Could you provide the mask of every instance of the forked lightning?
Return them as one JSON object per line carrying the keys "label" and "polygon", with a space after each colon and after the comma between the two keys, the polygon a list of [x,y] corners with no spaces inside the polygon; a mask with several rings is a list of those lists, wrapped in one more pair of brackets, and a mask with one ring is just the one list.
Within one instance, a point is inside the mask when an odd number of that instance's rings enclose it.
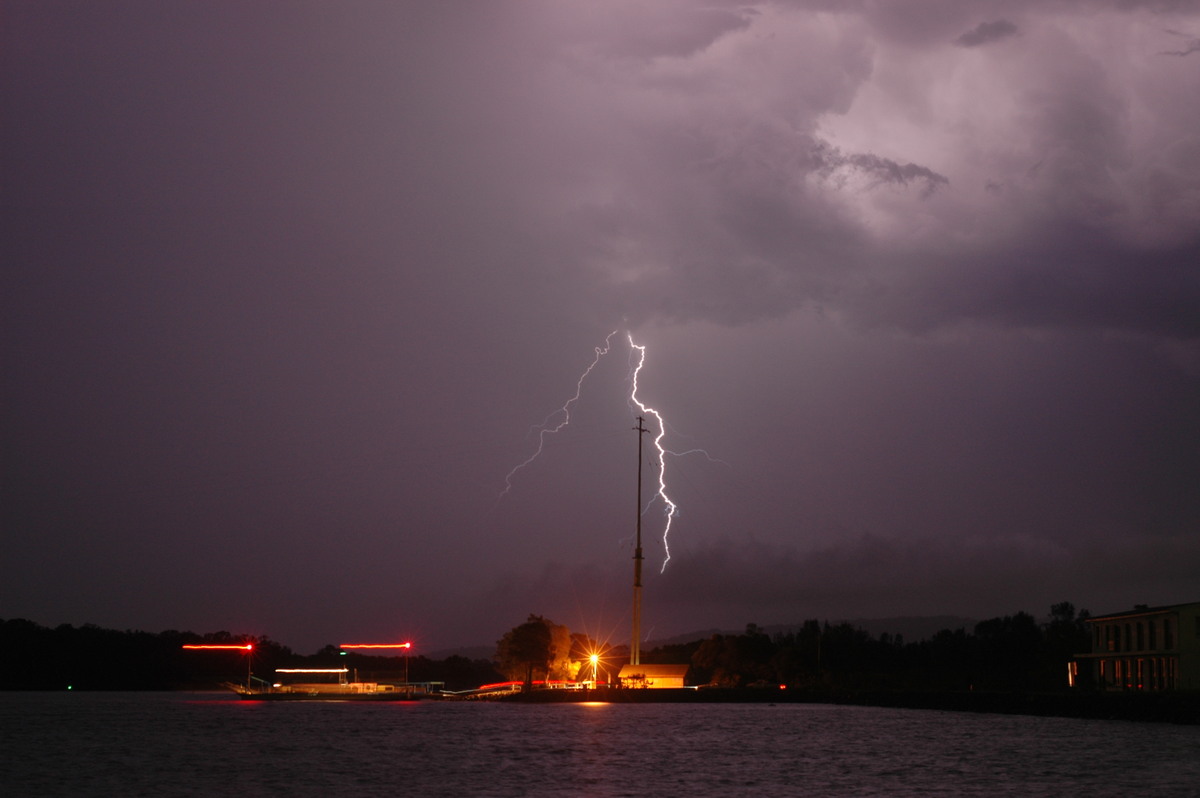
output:
{"label": "forked lightning", "polygon": [[[631,349],[637,352],[637,361],[630,374],[631,389],[629,400],[632,407],[636,407],[641,414],[652,416],[657,423],[658,429],[653,441],[657,457],[657,491],[642,510],[643,515],[657,498],[661,498],[665,508],[666,524],[662,535],[664,558],[660,572],[664,570],[670,559],[669,537],[673,518],[678,514],[678,507],[667,493],[665,460],[667,454],[676,454],[666,449],[663,443],[666,433],[666,425],[660,411],[644,404],[638,397],[638,380],[646,358],[646,345],[635,344],[631,333],[626,333]],[[605,354],[610,353],[612,337],[618,333],[614,330],[605,339],[603,346],[595,348],[595,357],[578,379],[575,394],[534,429],[538,429],[538,446],[532,455],[509,471],[505,478],[505,486],[500,494],[501,498],[511,491],[514,476],[542,454],[548,436],[555,434],[569,425],[571,418],[571,408],[580,398],[584,382]]]}

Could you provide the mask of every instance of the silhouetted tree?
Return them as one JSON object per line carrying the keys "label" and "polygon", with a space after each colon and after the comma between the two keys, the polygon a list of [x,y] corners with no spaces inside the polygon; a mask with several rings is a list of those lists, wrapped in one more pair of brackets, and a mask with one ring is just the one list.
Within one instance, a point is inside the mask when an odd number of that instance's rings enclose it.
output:
{"label": "silhouetted tree", "polygon": [[747,624],[745,633],[741,635],[714,635],[697,647],[691,659],[694,675],[701,681],[724,687],[735,687],[759,682],[776,681],[776,674],[771,662],[777,650],[775,644],[756,624]]}
{"label": "silhouetted tree", "polygon": [[428,677],[414,666],[414,681],[427,681],[437,679],[445,682],[447,690],[461,690],[499,681],[503,676],[491,661],[479,659],[469,659],[461,656],[453,655],[439,662],[430,661]]}
{"label": "silhouetted tree", "polygon": [[1067,662],[1076,654],[1087,652],[1091,648],[1086,623],[1091,614],[1086,610],[1082,610],[1077,613],[1074,605],[1070,602],[1062,602],[1051,606],[1050,613],[1050,620],[1045,624],[1044,629],[1048,653],[1058,662]]}
{"label": "silhouetted tree", "polygon": [[1032,615],[1022,611],[1014,615],[991,619],[978,623],[975,628],[977,651],[974,670],[976,675],[975,686],[980,689],[1001,690],[1029,690],[1038,686],[1037,674],[1040,669],[1043,652],[1043,640],[1041,630]]}
{"label": "silhouetted tree", "polygon": [[1066,665],[1078,654],[1089,652],[1091,643],[1086,623],[1091,614],[1086,610],[1076,611],[1075,605],[1066,601],[1050,606],[1050,620],[1043,626],[1044,642],[1044,670],[1041,675],[1042,689],[1060,689],[1066,685]]}
{"label": "silhouetted tree", "polygon": [[674,664],[691,663],[695,653],[704,641],[699,639],[690,642],[666,644],[647,651],[642,652],[641,661],[645,664]]}
{"label": "silhouetted tree", "polygon": [[531,614],[526,622],[507,632],[497,644],[496,663],[500,670],[513,679],[519,678],[523,680],[527,690],[531,687],[535,672],[540,671],[548,678],[568,678],[570,661],[571,637],[568,629],[538,615]]}

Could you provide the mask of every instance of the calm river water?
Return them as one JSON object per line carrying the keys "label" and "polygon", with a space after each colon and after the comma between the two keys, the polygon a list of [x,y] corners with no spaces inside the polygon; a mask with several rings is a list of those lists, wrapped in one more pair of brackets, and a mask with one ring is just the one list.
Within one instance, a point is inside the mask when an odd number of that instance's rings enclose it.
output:
{"label": "calm river water", "polygon": [[701,704],[531,705],[424,702],[389,704],[315,703],[270,704],[234,701],[221,694],[0,693],[0,795],[9,796],[607,796],[806,796],[989,795],[1053,796],[1200,795],[1200,727],[822,705]]}

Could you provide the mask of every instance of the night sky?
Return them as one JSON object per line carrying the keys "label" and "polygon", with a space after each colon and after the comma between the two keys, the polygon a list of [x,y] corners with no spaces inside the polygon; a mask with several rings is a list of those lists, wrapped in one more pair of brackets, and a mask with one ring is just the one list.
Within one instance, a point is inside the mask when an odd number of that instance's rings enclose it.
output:
{"label": "night sky", "polygon": [[666,473],[675,516],[666,571],[651,436],[646,436],[644,633],[649,637],[825,618],[1035,613],[1065,599],[1095,612],[1200,599],[1200,3],[1183,0],[752,1],[207,2],[0,2],[0,322],[3,339],[1,617],[122,628],[264,633],[305,653],[327,643],[414,640],[414,653],[493,642],[532,612],[620,644],[628,638],[638,462],[628,334],[646,350],[637,397],[667,418],[667,448]]}

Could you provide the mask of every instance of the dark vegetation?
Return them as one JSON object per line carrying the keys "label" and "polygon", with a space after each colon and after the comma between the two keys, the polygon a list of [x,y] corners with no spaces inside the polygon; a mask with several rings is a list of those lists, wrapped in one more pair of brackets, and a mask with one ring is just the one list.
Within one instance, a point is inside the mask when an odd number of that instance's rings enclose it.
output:
{"label": "dark vegetation", "polygon": [[[740,634],[716,634],[706,639],[656,648],[643,653],[643,663],[690,663],[694,683],[726,687],[768,686],[820,690],[1004,691],[1040,692],[1066,689],[1066,662],[1089,647],[1083,621],[1087,616],[1066,602],[1052,606],[1049,620],[1040,622],[1025,612],[980,622],[972,629],[943,630],[927,640],[909,642],[886,633],[874,638],[855,626],[810,620],[791,632],[769,635],[752,623]],[[333,645],[305,657],[268,638],[215,633],[118,631],[90,625],[47,628],[24,619],[0,621],[0,689],[160,690],[213,688],[223,681],[245,681],[248,669],[266,679],[279,667],[348,667],[362,681],[404,681],[404,658],[342,653]],[[579,662],[596,650],[609,673],[615,673],[628,650],[607,647],[533,614],[526,622],[507,632],[498,644],[496,662],[452,656],[439,661],[416,655],[407,660],[410,681],[444,681],[448,689],[464,689],[503,679],[576,678]],[[255,644],[248,663],[245,651],[183,651],[184,643],[237,644]]]}
{"label": "dark vegetation", "polygon": [[[0,690],[203,690],[216,689],[225,681],[245,682],[248,669],[261,678],[272,678],[277,667],[348,668],[361,681],[403,682],[406,667],[403,657],[344,654],[332,644],[311,655],[297,655],[288,647],[265,637],[241,636],[223,632],[203,634],[174,631],[156,633],[105,629],[93,625],[45,627],[24,619],[0,620]],[[408,658],[408,676],[412,682],[443,681],[448,689],[464,689],[501,678],[491,661],[452,656],[440,661],[416,655]],[[254,647],[248,658],[244,651],[191,651],[182,649],[183,644],[239,644],[252,643]]]}
{"label": "dark vegetation", "polygon": [[[691,683],[705,686],[698,690],[604,690],[603,700],[613,702],[711,703],[715,702],[826,703],[994,713],[1200,724],[1200,694],[1185,692],[1155,693],[1102,693],[1084,684],[1074,690],[1067,686],[1067,663],[1091,647],[1084,622],[1089,615],[1066,602],[1052,606],[1049,619],[1041,622],[1025,612],[983,621],[972,628],[944,629],[929,638],[909,643],[889,633],[875,637],[848,623],[834,625],[811,620],[793,630],[770,634],[751,623],[742,634],[718,634],[691,642],[661,646],[641,655],[644,664],[690,664]],[[575,666],[593,652],[602,657],[601,673],[611,677],[629,657],[625,646],[609,648],[533,614],[503,637],[497,647],[497,663],[512,679],[563,678],[564,651]],[[510,700],[553,702],[586,700],[591,693],[567,690],[521,692]],[[577,673],[580,680],[589,678],[587,670]]]}
{"label": "dark vegetation", "polygon": [[642,656],[643,663],[691,663],[694,682],[725,687],[764,685],[806,688],[913,690],[1050,691],[1066,689],[1067,664],[1075,654],[1090,650],[1084,622],[1087,612],[1078,613],[1070,602],[1053,605],[1049,620],[1040,623],[1026,612],[979,622],[970,633],[964,629],[944,630],[925,640],[910,642],[886,633],[874,638],[855,626],[809,620],[794,632],[769,636],[753,623],[741,635],[714,635],[706,640],[654,649]]}
{"label": "dark vegetation", "polygon": [[[895,635],[872,636],[853,625],[810,620],[792,630],[770,635],[752,623],[740,634],[715,634],[705,639],[663,646],[642,653],[643,663],[691,664],[691,682],[715,688],[697,691],[613,691],[607,700],[720,701],[807,701],[952,710],[1200,723],[1200,696],[1185,694],[1109,694],[1067,689],[1066,668],[1073,655],[1090,649],[1082,614],[1067,602],[1052,607],[1049,619],[1041,622],[1024,612],[980,622],[971,629],[946,629],[925,640],[907,642]],[[278,667],[348,667],[356,680],[397,683],[405,679],[404,657],[344,654],[333,644],[305,657],[268,638],[215,633],[118,631],[90,625],[47,628],[22,619],[0,620],[0,690],[213,690],[225,681],[246,681],[248,668],[259,678],[271,678]],[[449,690],[463,690],[506,679],[587,679],[590,674],[579,666],[592,652],[601,655],[601,681],[609,681],[628,658],[628,648],[607,646],[534,614],[499,640],[495,661],[452,656],[437,661],[420,655],[408,658],[408,678],[413,682],[441,681]],[[183,644],[247,644],[255,645],[249,659],[244,651],[186,651]],[[578,691],[553,690],[525,694],[531,699],[580,700]]]}
{"label": "dark vegetation", "polygon": [[[739,635],[714,634],[707,639],[658,647],[642,654],[643,664],[691,664],[692,683],[730,688],[765,687],[820,691],[929,691],[1050,692],[1067,690],[1067,664],[1075,654],[1090,650],[1085,623],[1088,612],[1077,613],[1070,601],[1052,606],[1048,621],[1040,622],[1026,612],[979,622],[970,633],[965,629],[944,630],[925,640],[908,642],[887,633],[875,638],[856,626],[809,620],[792,632],[770,635],[752,623]],[[534,614],[523,624],[509,631],[498,644],[497,659],[501,669],[514,679],[565,678],[561,663],[569,636],[572,661],[598,649],[603,661],[614,671],[629,654],[624,646],[603,650],[598,644]]]}
{"label": "dark vegetation", "polygon": [[494,659],[498,669],[509,680],[525,682],[527,688],[534,679],[569,680],[589,678],[590,665],[582,669],[588,672],[581,673],[581,665],[592,653],[605,654],[612,651],[583,634],[575,633],[541,616],[531,614],[525,622],[507,632],[498,642]]}

